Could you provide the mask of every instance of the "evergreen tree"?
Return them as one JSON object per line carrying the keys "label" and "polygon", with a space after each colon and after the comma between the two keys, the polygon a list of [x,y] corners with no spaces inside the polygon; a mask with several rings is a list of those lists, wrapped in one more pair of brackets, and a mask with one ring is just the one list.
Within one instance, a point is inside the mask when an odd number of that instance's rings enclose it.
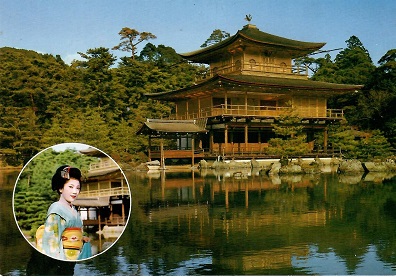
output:
{"label": "evergreen tree", "polygon": [[346,41],[347,47],[338,54],[335,59],[335,64],[337,68],[336,75],[336,79],[337,83],[352,84],[365,84],[375,68],[371,58],[367,50],[356,36],[352,36]]}
{"label": "evergreen tree", "polygon": [[227,32],[223,31],[219,29],[215,29],[210,36],[200,47],[202,48],[207,47],[220,42],[230,37],[230,34]]}
{"label": "evergreen tree", "polygon": [[291,107],[287,112],[279,116],[276,123],[272,125],[274,129],[274,133],[279,137],[275,138],[271,138],[268,142],[267,154],[280,155],[287,158],[290,156],[297,156],[305,154],[309,151],[308,149],[308,145],[306,141],[306,136],[303,132],[303,127],[301,124],[301,119]]}
{"label": "evergreen tree", "polygon": [[358,154],[359,159],[366,161],[370,161],[374,159],[384,159],[389,158],[392,154],[392,148],[389,142],[384,136],[381,131],[377,130],[372,130],[374,131],[366,132],[364,137],[359,140],[359,144],[357,148]]}
{"label": "evergreen tree", "polygon": [[0,112],[0,152],[7,164],[17,166],[24,164],[39,150],[39,138],[41,134],[35,113],[31,109],[27,109],[11,107],[1,107]]}
{"label": "evergreen tree", "polygon": [[355,139],[358,133],[355,129],[354,131],[345,119],[339,123],[341,124],[330,125],[328,133],[329,134],[328,139],[329,142],[332,146],[335,151],[339,150],[346,158],[358,158],[358,149],[359,141]]}
{"label": "evergreen tree", "polygon": [[[66,79],[68,67],[60,60],[48,54],[39,54],[33,51],[22,50],[5,47],[0,49],[0,62],[2,65],[0,68],[0,103],[6,107],[27,108],[34,112],[39,123],[43,124],[51,117],[49,107],[51,104],[56,105],[62,98],[67,96],[68,79]],[[58,97],[53,95],[53,91],[62,91]]]}
{"label": "evergreen tree", "polygon": [[[143,154],[146,150],[148,145],[148,139],[144,136],[140,136],[136,135],[137,130],[141,125],[141,121],[132,121],[128,122],[123,119],[121,122],[112,128],[111,136],[112,142],[112,148],[109,154],[118,162],[123,162],[136,164],[141,162],[146,161],[147,157]],[[139,122],[139,124],[135,123]]]}
{"label": "evergreen tree", "polygon": [[388,138],[394,147],[396,146],[396,131],[395,127],[396,117],[396,111],[394,108],[396,104],[396,49],[390,50],[378,61],[379,65],[371,75],[359,99],[358,104],[356,118],[357,118],[356,123],[363,128],[368,129],[378,129],[383,131],[385,136]]}
{"label": "evergreen tree", "polygon": [[62,124],[59,116],[57,116],[52,119],[52,124],[44,133],[40,142],[43,148],[46,148],[51,146],[54,145],[66,142],[73,141],[65,131],[64,127],[61,126],[64,124]]}
{"label": "evergreen tree", "polygon": [[[311,60],[310,64],[315,64],[316,68],[311,70],[315,73],[312,77],[312,80],[317,81],[321,81],[335,83],[337,82],[336,79],[335,75],[337,70],[335,63],[331,60],[331,56],[327,53],[324,58],[320,58],[312,60]],[[307,62],[306,60],[305,63]]]}
{"label": "evergreen tree", "polygon": [[[333,63],[327,54],[324,59],[317,59],[316,61],[318,68],[312,78],[314,80],[346,84],[351,84],[364,85],[368,80],[370,76],[374,71],[375,67],[367,50],[356,36],[352,36],[346,41],[347,47],[338,53]],[[340,108],[344,109],[348,122],[355,123],[359,120],[358,114],[359,112],[357,108],[358,102],[361,97],[361,93],[354,93],[340,96],[338,96],[328,100],[328,108]]]}
{"label": "evergreen tree", "polygon": [[112,81],[113,77],[111,68],[114,64],[116,58],[110,53],[108,48],[100,47],[99,48],[89,49],[84,53],[78,52],[85,61],[76,61],[75,63],[79,68],[83,69],[83,77],[84,87],[83,98],[85,103],[88,107],[108,109],[112,108],[111,102],[118,97],[115,90],[114,90]]}
{"label": "evergreen tree", "polygon": [[172,47],[168,47],[163,45],[162,44],[157,47],[151,43],[147,43],[140,53],[138,60],[142,61],[146,61],[154,64],[159,67],[181,63],[183,60],[176,52]]}
{"label": "evergreen tree", "polygon": [[[106,153],[110,151],[111,147],[110,132],[110,125],[106,123],[106,122],[100,110],[98,109],[89,109],[82,119],[82,142],[96,147],[102,150]],[[70,127],[73,128],[73,126]]]}
{"label": "evergreen tree", "polygon": [[85,113],[80,112],[79,114],[72,114],[66,110],[66,111],[53,119],[51,127],[45,132],[41,141],[41,144],[46,147],[56,144],[66,142],[79,142],[94,146],[106,152],[111,148],[110,133],[110,126],[106,121],[101,110],[92,108],[87,110]]}
{"label": "evergreen tree", "polygon": [[124,51],[131,52],[131,58],[134,59],[137,53],[137,45],[144,41],[146,41],[150,39],[155,39],[156,37],[155,35],[149,32],[140,32],[134,29],[132,29],[128,27],[123,27],[119,33],[121,42],[117,45],[112,48],[114,50],[119,50]]}

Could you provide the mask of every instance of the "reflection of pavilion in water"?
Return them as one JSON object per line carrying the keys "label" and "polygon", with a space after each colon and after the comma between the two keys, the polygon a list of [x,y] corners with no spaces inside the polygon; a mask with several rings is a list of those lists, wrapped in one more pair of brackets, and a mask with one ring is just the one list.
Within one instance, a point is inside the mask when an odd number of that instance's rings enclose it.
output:
{"label": "reflection of pavilion in water", "polygon": [[[237,240],[241,240],[239,248],[244,255],[223,255],[213,253],[213,264],[237,270],[254,273],[254,270],[292,267],[293,257],[307,257],[309,253],[309,245],[302,242],[273,246],[265,245],[264,241],[269,241],[273,237],[281,236],[287,239],[290,235],[287,227],[291,226],[295,229],[302,230],[307,227],[317,227],[324,226],[331,215],[325,210],[307,210],[308,195],[304,192],[304,188],[311,188],[315,185],[313,181],[300,176],[300,180],[281,180],[289,182],[286,186],[277,180],[273,181],[267,176],[260,176],[260,174],[251,174],[243,178],[229,172],[220,175],[208,174],[204,177],[195,173],[176,176],[162,172],[157,178],[149,177],[152,200],[161,201],[165,205],[158,209],[150,209],[149,215],[150,221],[165,225],[169,228],[187,229],[189,238],[198,244],[216,249],[223,248],[223,243],[214,237],[215,233],[221,232],[227,242]],[[283,230],[275,230],[275,226],[283,226]],[[250,208],[261,205],[261,209]],[[303,191],[295,195],[295,190]],[[250,240],[251,245],[245,240]]]}
{"label": "reflection of pavilion in water", "polygon": [[[152,189],[152,193],[156,193],[158,200],[167,201],[176,201],[180,203],[203,202],[214,204],[224,204],[229,207],[230,197],[237,193],[244,193],[245,197],[245,206],[249,207],[249,193],[255,193],[260,194],[266,191],[278,190],[282,187],[287,186],[291,190],[299,188],[313,187],[317,181],[315,178],[307,177],[303,175],[277,176],[268,176],[257,171],[248,169],[236,169],[238,170],[216,171],[206,171],[199,174],[193,171],[190,173],[167,173],[162,171],[155,175],[148,173],[149,185]],[[159,199],[158,191],[154,188],[160,188],[161,195]],[[208,200],[207,193],[208,188],[210,191],[210,197]],[[224,203],[222,198],[224,194]]]}

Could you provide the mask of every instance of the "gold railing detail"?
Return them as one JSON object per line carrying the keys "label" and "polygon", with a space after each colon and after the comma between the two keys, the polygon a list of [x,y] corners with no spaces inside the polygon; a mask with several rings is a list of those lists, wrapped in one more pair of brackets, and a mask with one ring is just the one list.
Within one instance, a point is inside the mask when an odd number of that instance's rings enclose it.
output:
{"label": "gold railing detail", "polygon": [[[203,108],[198,112],[186,113],[177,115],[175,119],[182,120],[189,120],[223,115],[234,116],[246,116],[269,117],[278,117],[283,114],[288,110],[290,110],[290,107],[262,106],[240,105],[228,105],[222,104],[215,106],[211,107]],[[310,109],[298,108],[298,116],[305,118],[317,118],[321,119],[332,118],[344,118],[344,113],[342,109]]]}

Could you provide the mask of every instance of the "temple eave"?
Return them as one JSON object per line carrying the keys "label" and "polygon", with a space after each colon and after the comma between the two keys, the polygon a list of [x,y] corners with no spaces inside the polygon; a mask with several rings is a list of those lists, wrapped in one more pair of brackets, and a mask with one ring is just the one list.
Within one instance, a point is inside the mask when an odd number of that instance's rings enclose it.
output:
{"label": "temple eave", "polygon": [[346,85],[308,80],[302,80],[272,77],[248,76],[222,76],[218,75],[200,84],[173,91],[164,92],[153,94],[146,94],[146,96],[152,98],[172,101],[173,100],[191,98],[197,98],[201,96],[212,94],[215,92],[224,91],[233,92],[231,91],[240,92],[265,93],[284,93],[288,94],[303,93],[307,93],[311,95],[318,93],[327,93],[329,96],[352,92],[362,89],[362,85]]}

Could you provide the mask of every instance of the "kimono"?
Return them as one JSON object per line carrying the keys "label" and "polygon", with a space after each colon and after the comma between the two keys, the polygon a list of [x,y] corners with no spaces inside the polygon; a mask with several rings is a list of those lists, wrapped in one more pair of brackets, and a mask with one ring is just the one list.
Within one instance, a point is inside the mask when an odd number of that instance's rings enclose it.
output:
{"label": "kimono", "polygon": [[73,208],[65,205],[58,201],[52,204],[47,212],[47,216],[42,233],[42,237],[38,248],[41,252],[57,259],[66,260],[79,260],[91,257],[91,246],[89,242],[84,243],[82,237],[83,225],[79,213]]}

